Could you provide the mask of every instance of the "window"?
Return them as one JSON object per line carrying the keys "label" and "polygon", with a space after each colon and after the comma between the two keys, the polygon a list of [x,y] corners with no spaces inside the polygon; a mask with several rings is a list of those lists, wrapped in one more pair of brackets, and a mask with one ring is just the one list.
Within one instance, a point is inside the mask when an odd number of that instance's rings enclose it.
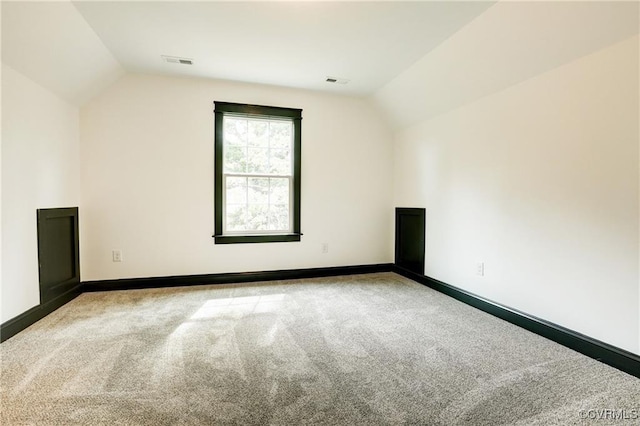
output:
{"label": "window", "polygon": [[215,243],[248,243],[300,241],[301,114],[303,110],[297,109],[251,105],[222,102],[215,102],[215,169],[214,173],[215,211]]}

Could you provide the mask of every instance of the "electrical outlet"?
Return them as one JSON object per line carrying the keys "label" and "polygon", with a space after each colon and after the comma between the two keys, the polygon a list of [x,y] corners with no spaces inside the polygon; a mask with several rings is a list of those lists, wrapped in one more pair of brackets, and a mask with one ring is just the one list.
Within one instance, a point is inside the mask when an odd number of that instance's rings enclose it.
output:
{"label": "electrical outlet", "polygon": [[115,262],[122,262],[122,251],[120,250],[113,250],[112,253],[112,261]]}
{"label": "electrical outlet", "polygon": [[476,275],[479,276],[484,276],[484,262],[477,262],[476,265]]}
{"label": "electrical outlet", "polygon": [[328,243],[324,242],[326,243],[322,243],[322,248],[321,250],[323,254],[324,254],[328,253],[329,247]]}

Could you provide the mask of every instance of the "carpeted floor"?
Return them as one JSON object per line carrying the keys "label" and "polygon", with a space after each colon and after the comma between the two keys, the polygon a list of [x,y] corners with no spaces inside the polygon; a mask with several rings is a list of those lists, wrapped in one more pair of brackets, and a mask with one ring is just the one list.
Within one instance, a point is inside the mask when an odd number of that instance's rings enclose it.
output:
{"label": "carpeted floor", "polygon": [[18,335],[1,344],[0,425],[299,425],[320,424],[349,425],[384,425],[388,424],[459,425],[640,424],[640,380],[579,354],[392,273],[235,285],[86,293]]}

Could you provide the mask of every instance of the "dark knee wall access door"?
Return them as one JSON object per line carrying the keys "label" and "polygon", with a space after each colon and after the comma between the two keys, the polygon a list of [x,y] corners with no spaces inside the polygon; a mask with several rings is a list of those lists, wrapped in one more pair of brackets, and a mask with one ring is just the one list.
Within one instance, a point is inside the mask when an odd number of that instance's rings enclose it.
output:
{"label": "dark knee wall access door", "polygon": [[38,246],[39,273],[40,289],[40,303],[45,304],[70,291],[80,284],[79,256],[78,207],[67,208],[37,209]]}
{"label": "dark knee wall access door", "polygon": [[420,274],[424,274],[425,260],[425,208],[396,208],[395,256],[395,265],[405,269]]}

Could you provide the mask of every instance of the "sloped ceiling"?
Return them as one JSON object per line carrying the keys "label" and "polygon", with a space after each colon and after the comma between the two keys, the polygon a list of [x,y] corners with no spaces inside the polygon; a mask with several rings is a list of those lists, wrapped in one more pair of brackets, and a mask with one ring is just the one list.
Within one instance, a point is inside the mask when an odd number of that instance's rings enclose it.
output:
{"label": "sloped ceiling", "polygon": [[394,78],[377,91],[373,98],[397,128],[427,119],[506,88],[637,34],[639,30],[639,2],[580,2],[502,2],[494,5],[476,19]]}
{"label": "sloped ceiling", "polygon": [[124,73],[123,68],[71,3],[67,1],[57,2],[20,2],[2,1],[2,63],[11,67],[73,104],[79,105],[92,97]]}
{"label": "sloped ceiling", "polygon": [[[2,1],[2,61],[28,77],[75,103],[82,102],[106,81],[123,70],[131,72],[205,77],[336,92],[351,95],[368,95],[419,59],[489,7],[493,2],[267,2],[94,1],[9,2]],[[195,65],[187,66],[163,62],[161,55],[192,58]],[[351,80],[347,86],[325,82],[327,75]]]}
{"label": "sloped ceiling", "polygon": [[[75,1],[75,6],[109,49],[128,71],[147,73],[179,74],[336,92],[352,95],[370,94],[437,46],[489,7],[489,2],[254,2],[101,2]],[[194,60],[194,66],[167,64],[161,60],[161,55],[185,57]],[[350,79],[349,84],[342,86],[325,82],[327,76]]]}
{"label": "sloped ceiling", "polygon": [[[527,79],[638,33],[638,2],[527,2],[443,1],[333,2],[313,1],[291,2],[217,2],[95,1],[2,2],[2,62],[75,104],[81,105],[125,72],[192,76],[279,85],[368,97],[378,104],[396,127],[402,127],[452,109]],[[195,65],[187,66],[162,62],[161,55],[192,58]],[[352,80],[346,85],[325,83],[326,76],[342,77]]]}

